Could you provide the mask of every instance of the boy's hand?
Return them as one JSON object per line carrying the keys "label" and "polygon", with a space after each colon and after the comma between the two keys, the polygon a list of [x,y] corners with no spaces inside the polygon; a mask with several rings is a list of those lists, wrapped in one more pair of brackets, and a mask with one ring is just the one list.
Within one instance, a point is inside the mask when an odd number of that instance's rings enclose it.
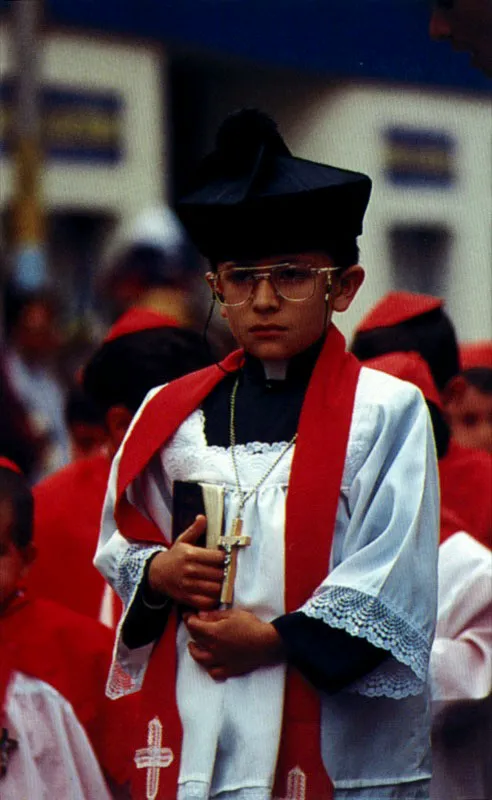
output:
{"label": "boy's hand", "polygon": [[273,625],[262,621],[249,611],[234,608],[229,610],[205,612],[187,615],[185,621],[193,640],[188,646],[192,658],[204,668],[213,679],[219,681],[250,672],[260,667],[276,664],[284,659],[282,640]]}
{"label": "boy's hand", "polygon": [[223,565],[225,557],[224,552],[195,546],[196,542],[206,529],[206,516],[198,515],[194,523],[178,537],[170,549],[155,556],[150,565],[148,576],[149,587],[152,592],[169,596],[178,603],[200,610],[216,609],[219,603],[224,571]]}

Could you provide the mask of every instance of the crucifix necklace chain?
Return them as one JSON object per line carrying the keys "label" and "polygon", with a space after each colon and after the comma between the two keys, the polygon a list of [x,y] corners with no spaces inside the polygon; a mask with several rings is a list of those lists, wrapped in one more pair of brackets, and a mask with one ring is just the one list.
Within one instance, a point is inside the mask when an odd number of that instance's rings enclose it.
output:
{"label": "crucifix necklace chain", "polygon": [[251,544],[251,537],[243,535],[242,528],[243,523],[242,514],[246,502],[264,482],[285,454],[294,443],[297,437],[297,432],[282,450],[264,474],[249,491],[243,491],[240,484],[235,451],[236,446],[235,423],[235,411],[236,397],[239,384],[239,376],[235,382],[231,395],[230,406],[230,437],[231,453],[237,489],[240,497],[238,512],[232,523],[231,529],[227,535],[221,537],[219,541],[219,547],[225,551],[224,570],[224,575],[220,599],[221,608],[231,607],[233,603],[235,578],[237,569],[238,549]]}
{"label": "crucifix necklace chain", "polygon": [[239,375],[236,379],[231,395],[230,406],[230,439],[231,453],[236,483],[237,489],[240,496],[240,503],[238,513],[239,517],[242,513],[246,502],[257,490],[269,476],[288,450],[292,447],[297,438],[297,431],[285,446],[264,474],[249,491],[245,492],[242,489],[240,484],[237,464],[235,452],[236,445],[235,424],[235,415],[236,397],[239,384]]}

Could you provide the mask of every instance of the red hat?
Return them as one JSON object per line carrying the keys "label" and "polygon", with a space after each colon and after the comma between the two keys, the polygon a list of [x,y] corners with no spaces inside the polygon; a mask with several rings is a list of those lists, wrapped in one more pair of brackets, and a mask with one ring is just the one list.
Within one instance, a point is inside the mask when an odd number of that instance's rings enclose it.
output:
{"label": "red hat", "polygon": [[112,341],[125,335],[150,329],[166,327],[178,327],[178,323],[176,319],[153,310],[142,307],[133,307],[120,316],[116,323],[112,326],[104,339],[104,343]]}
{"label": "red hat", "polygon": [[22,476],[22,470],[14,462],[9,459],[5,457],[0,457],[0,468],[8,469]]}
{"label": "red hat", "polygon": [[492,340],[483,340],[481,341],[465,343],[460,346],[460,357],[462,370],[465,370],[477,367],[483,367],[492,369]]}
{"label": "red hat", "polygon": [[426,399],[434,403],[438,408],[442,410],[442,403],[431,373],[427,364],[423,358],[416,352],[395,352],[364,361],[364,367],[369,367],[386,373],[411,383],[418,387]]}
{"label": "red hat", "polygon": [[379,328],[390,327],[442,307],[444,300],[432,296],[405,292],[389,292],[375,305],[361,321],[354,332],[359,333]]}

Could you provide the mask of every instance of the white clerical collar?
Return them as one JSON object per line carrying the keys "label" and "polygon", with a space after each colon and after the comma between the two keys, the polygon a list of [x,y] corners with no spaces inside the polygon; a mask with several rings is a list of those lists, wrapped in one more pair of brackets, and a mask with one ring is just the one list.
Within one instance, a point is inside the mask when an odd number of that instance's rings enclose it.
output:
{"label": "white clerical collar", "polygon": [[262,363],[266,380],[276,380],[281,381],[285,380],[289,363],[288,358],[283,360],[262,360]]}

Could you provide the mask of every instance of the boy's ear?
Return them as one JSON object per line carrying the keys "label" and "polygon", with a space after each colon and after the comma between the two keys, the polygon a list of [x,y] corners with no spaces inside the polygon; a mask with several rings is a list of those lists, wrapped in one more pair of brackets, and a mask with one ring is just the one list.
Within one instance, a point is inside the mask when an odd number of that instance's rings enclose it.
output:
{"label": "boy's ear", "polygon": [[123,405],[115,405],[108,410],[105,417],[105,422],[110,436],[111,442],[116,449],[118,449],[131,423],[133,416],[131,411]]}
{"label": "boy's ear", "polygon": [[363,268],[359,265],[353,265],[343,272],[341,276],[335,279],[334,284],[334,289],[331,295],[331,304],[334,311],[342,312],[348,309],[364,280],[365,276]]}
{"label": "boy's ear", "polygon": [[450,380],[442,392],[442,401],[444,406],[446,407],[456,403],[460,403],[467,389],[468,385],[466,379],[461,375],[457,375]]}

